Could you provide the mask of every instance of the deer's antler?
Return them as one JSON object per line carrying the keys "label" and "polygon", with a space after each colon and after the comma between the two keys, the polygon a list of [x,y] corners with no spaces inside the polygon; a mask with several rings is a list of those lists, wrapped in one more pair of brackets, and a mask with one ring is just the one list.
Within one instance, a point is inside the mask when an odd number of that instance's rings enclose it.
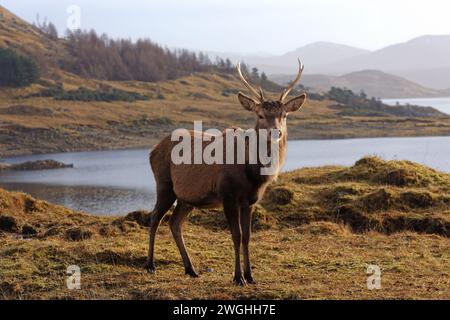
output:
{"label": "deer's antler", "polygon": [[252,93],[253,97],[253,98],[257,99],[256,102],[262,103],[265,99],[263,90],[260,86],[257,91],[245,78],[241,70],[241,63],[238,63],[237,68],[238,73],[241,80],[247,89]]}
{"label": "deer's antler", "polygon": [[283,102],[295,86],[300,81],[304,66],[301,62],[299,58],[298,60],[299,64],[299,70],[297,76],[294,81],[290,84],[288,88],[284,89],[280,97],[280,101]]}

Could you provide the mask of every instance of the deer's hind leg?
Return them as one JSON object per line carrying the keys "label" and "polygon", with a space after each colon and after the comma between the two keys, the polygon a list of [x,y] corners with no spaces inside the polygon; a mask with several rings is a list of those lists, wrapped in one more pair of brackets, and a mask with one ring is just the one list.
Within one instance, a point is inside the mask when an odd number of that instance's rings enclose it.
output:
{"label": "deer's hind leg", "polygon": [[193,266],[186,248],[182,232],[182,227],[184,222],[186,218],[193,208],[189,205],[182,202],[178,201],[175,209],[170,218],[169,223],[172,233],[176,243],[181,255],[185,269],[186,274],[192,277],[199,277]]}
{"label": "deer's hind leg", "polygon": [[237,202],[233,199],[224,199],[224,212],[226,216],[231,231],[235,254],[235,268],[234,283],[242,286],[246,285],[246,281],[242,274],[240,255],[242,240],[242,231],[240,221],[240,207]]}
{"label": "deer's hind leg", "polygon": [[242,242],[244,265],[244,277],[247,283],[251,284],[255,283],[252,274],[252,269],[250,260],[249,245],[251,233],[251,228],[252,216],[254,208],[253,206],[246,205],[241,207],[241,213],[240,220],[241,218],[242,238]]}
{"label": "deer's hind leg", "polygon": [[157,186],[157,201],[154,209],[151,214],[150,222],[149,239],[149,247],[148,256],[146,264],[146,268],[149,273],[155,273],[154,253],[154,249],[156,233],[162,219],[167,212],[172,206],[176,199],[176,197],[172,188],[170,184],[164,186],[160,185]]}

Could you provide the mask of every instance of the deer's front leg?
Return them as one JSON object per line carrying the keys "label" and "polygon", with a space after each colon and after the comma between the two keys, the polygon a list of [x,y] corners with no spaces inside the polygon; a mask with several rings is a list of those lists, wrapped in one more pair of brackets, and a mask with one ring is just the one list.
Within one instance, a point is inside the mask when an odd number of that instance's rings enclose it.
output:
{"label": "deer's front leg", "polygon": [[241,209],[240,215],[242,231],[242,245],[243,249],[244,269],[244,277],[247,283],[255,283],[252,274],[249,250],[249,245],[251,233],[251,227],[252,215],[254,206],[250,206],[242,206]]}
{"label": "deer's front leg", "polygon": [[239,285],[243,286],[247,283],[242,274],[240,259],[240,251],[242,240],[242,234],[240,222],[240,207],[235,199],[225,199],[224,202],[224,210],[231,232],[234,246],[235,258],[235,271],[234,282]]}

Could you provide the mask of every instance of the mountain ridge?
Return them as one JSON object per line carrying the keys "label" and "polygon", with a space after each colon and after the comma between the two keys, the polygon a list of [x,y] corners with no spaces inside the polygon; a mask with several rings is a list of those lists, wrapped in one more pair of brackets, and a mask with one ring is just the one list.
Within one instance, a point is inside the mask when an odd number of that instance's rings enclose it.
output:
{"label": "mountain ridge", "polygon": [[[317,74],[305,74],[302,79],[302,84],[307,87],[319,92],[327,91],[332,87],[347,88],[357,93],[363,90],[369,97],[386,98],[409,98],[432,97],[442,97],[448,95],[449,92],[445,90],[437,90],[425,87],[401,77],[383,72],[378,70],[369,70],[354,71],[340,76]],[[295,75],[285,76],[287,75],[277,75],[270,78],[280,84],[286,83],[293,79]]]}

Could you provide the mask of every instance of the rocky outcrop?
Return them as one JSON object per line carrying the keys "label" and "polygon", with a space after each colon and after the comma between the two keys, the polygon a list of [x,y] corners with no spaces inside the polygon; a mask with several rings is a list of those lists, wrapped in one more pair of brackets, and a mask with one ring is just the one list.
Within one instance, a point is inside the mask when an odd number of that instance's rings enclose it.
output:
{"label": "rocky outcrop", "polygon": [[69,168],[73,168],[73,164],[66,164],[53,160],[39,160],[37,161],[32,161],[26,162],[19,164],[0,164],[0,171],[3,170],[15,170],[19,171],[34,170],[45,170],[54,169]]}

